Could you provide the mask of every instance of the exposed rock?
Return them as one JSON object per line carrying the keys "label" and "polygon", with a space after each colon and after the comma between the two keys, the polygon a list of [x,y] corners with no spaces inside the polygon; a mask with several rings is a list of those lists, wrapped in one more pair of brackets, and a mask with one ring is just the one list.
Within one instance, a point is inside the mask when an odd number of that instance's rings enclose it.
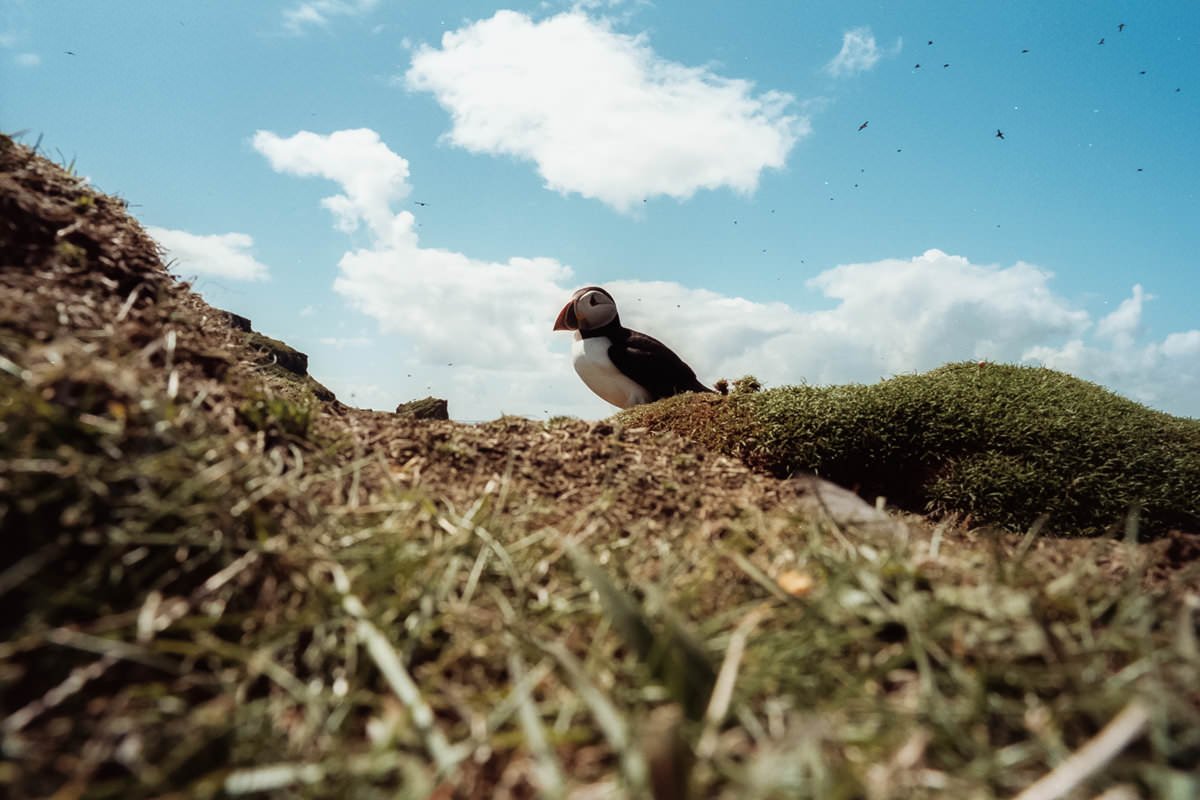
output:
{"label": "exposed rock", "polygon": [[862,533],[870,537],[887,537],[904,535],[903,527],[896,518],[864,501],[858,494],[814,475],[800,475],[791,480],[792,487],[798,491],[797,505],[813,516],[827,519],[844,530]]}
{"label": "exposed rock", "polygon": [[430,396],[423,399],[411,401],[398,405],[395,414],[411,417],[418,419],[448,420],[448,400]]}
{"label": "exposed rock", "polygon": [[316,398],[324,402],[334,403],[338,402],[335,393],[310,376],[308,378],[308,385]]}
{"label": "exposed rock", "polygon": [[307,366],[308,358],[306,354],[296,350],[283,342],[266,336],[260,333],[251,333],[248,338],[250,344],[258,349],[263,353],[262,362],[267,364],[274,363],[294,374],[302,376],[307,375]]}
{"label": "exposed rock", "polygon": [[228,318],[228,322],[232,328],[248,333],[252,332],[251,320],[245,317],[232,312],[225,311],[223,312]]}

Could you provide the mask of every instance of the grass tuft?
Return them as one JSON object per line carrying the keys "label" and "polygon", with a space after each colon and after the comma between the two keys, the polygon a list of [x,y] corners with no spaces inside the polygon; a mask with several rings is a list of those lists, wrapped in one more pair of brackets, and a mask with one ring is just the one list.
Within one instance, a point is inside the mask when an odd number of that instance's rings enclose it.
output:
{"label": "grass tuft", "polygon": [[254,393],[241,403],[238,409],[239,418],[252,429],[285,439],[302,440],[308,437],[312,422],[316,402],[314,397],[300,402],[294,402],[271,393]]}

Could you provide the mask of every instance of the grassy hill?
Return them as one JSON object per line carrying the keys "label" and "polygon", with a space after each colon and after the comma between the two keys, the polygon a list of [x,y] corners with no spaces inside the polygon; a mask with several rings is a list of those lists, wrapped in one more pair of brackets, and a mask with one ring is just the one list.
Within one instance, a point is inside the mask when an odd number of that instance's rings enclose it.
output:
{"label": "grassy hill", "polygon": [[1117,530],[1132,509],[1138,511],[1144,536],[1160,535],[1173,528],[1200,531],[1200,422],[1154,411],[1082,380],[1049,369],[986,363],[958,363],[919,375],[907,375],[867,386],[786,387],[764,391],[736,391],[729,399],[687,395],[629,411],[623,417],[628,423],[681,432],[779,477],[810,471],[913,511],[961,515],[975,521],[1024,531],[1044,514],[1047,530],[1063,534],[1094,535]]}
{"label": "grassy hill", "polygon": [[[996,367],[977,374],[961,366],[876,387],[780,390],[704,400],[678,398],[602,423],[505,419],[474,426],[347,408],[304,372],[300,355],[205,303],[165,270],[155,248],[122,203],[0,136],[0,666],[0,794],[11,797],[641,797],[817,798],[1010,797],[1057,769],[1080,798],[1123,786],[1135,796],[1190,797],[1200,791],[1200,660],[1196,591],[1200,537],[1170,528],[1196,509],[1172,489],[1194,466],[1194,423],[1157,416],[1062,376]],[[1116,538],[1059,538],[1023,532],[1028,509],[1008,487],[987,504],[953,495],[1005,459],[1030,458],[1037,469],[1084,471],[1113,446],[1101,485],[1050,486],[1054,527],[1077,534],[1104,527],[1136,500],[1154,540],[1141,544],[1136,524]],[[1027,430],[987,427],[1005,390],[1026,398],[1051,383],[1078,394],[1078,430],[1044,411],[1026,416]],[[817,481],[780,478],[805,465],[913,508],[925,505],[1023,529],[1013,533],[950,520],[884,512]],[[916,466],[921,480],[899,482],[889,459]],[[810,440],[843,442],[835,449],[804,451]],[[1092,446],[1077,431],[1095,430],[1107,437]],[[960,399],[939,405],[937,382]],[[914,420],[939,421],[922,434]]]}

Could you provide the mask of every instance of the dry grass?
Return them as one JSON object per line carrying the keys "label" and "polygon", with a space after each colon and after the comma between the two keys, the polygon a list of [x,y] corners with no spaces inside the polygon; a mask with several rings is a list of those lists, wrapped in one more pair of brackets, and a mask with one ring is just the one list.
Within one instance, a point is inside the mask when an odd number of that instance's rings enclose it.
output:
{"label": "dry grass", "polygon": [[[116,201],[100,195],[67,216],[82,188],[54,166],[0,140],[0,202],[10,226],[0,276],[0,560],[0,787],[11,798],[184,796],[377,797],[1012,797],[1079,752],[1102,752],[1098,764],[1065,777],[1080,798],[1122,785],[1142,796],[1188,796],[1199,791],[1200,719],[1196,537],[1179,534],[1138,545],[1135,525],[1120,539],[1064,540],[932,524],[814,495],[811,485],[761,475],[690,440],[613,423],[503,419],[478,426],[400,418],[319,401],[307,383],[261,362],[261,351],[162,269],[152,245]],[[1144,715],[1121,748],[1083,748],[1129,708]],[[71,238],[84,255],[55,246]]]}

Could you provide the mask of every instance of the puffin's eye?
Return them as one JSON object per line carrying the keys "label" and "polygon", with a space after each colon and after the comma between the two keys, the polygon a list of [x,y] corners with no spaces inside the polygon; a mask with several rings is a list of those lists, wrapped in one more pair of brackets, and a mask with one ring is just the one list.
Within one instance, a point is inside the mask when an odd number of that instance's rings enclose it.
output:
{"label": "puffin's eye", "polygon": [[594,306],[597,304],[597,298],[595,294],[591,294],[593,295],[589,295],[589,305]]}

